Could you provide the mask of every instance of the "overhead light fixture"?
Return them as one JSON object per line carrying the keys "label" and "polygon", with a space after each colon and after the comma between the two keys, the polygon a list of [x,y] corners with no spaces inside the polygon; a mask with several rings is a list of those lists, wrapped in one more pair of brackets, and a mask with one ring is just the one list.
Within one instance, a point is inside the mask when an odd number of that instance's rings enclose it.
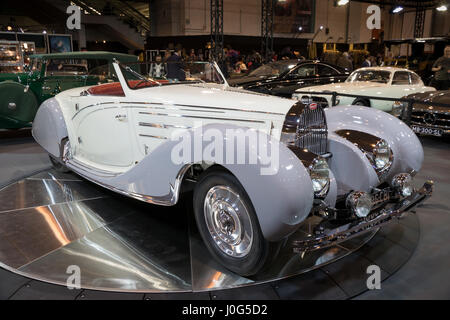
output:
{"label": "overhead light fixture", "polygon": [[349,3],[349,0],[338,0],[337,5],[339,6],[343,6]]}
{"label": "overhead light fixture", "polygon": [[322,24],[319,29],[322,30],[324,29],[324,26]]}
{"label": "overhead light fixture", "polygon": [[441,11],[442,12],[447,11],[447,5],[442,5],[436,8],[437,11]]}
{"label": "overhead light fixture", "polygon": [[396,6],[392,11],[392,13],[397,14],[395,13],[399,13],[405,9],[401,6]]}
{"label": "overhead light fixture", "polygon": [[302,31],[303,30],[302,26],[299,26],[298,29],[298,31]]}
{"label": "overhead light fixture", "polygon": [[47,31],[45,30],[41,33],[46,34],[47,34]]}
{"label": "overhead light fixture", "polygon": [[12,30],[12,27],[11,26],[7,26],[7,30],[10,31]]}

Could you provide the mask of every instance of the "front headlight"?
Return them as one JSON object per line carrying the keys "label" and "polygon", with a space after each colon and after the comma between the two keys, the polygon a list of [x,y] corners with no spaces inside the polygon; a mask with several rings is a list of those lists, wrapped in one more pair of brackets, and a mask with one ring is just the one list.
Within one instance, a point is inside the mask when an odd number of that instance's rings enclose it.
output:
{"label": "front headlight", "polygon": [[392,110],[391,112],[394,116],[399,118],[402,115],[404,107],[403,103],[399,101],[395,101],[392,106]]}
{"label": "front headlight", "polygon": [[373,150],[373,162],[375,169],[379,175],[384,173],[389,170],[389,169],[392,164],[392,152],[390,148],[388,143],[383,139],[381,139],[376,145],[374,149]]}
{"label": "front headlight", "polygon": [[360,218],[367,217],[371,211],[373,206],[372,198],[366,192],[358,191],[354,191],[348,195],[346,201],[346,205],[351,211],[354,215]]}
{"label": "front headlight", "polygon": [[412,178],[410,174],[406,173],[400,173],[396,175],[392,178],[391,184],[392,186],[397,189],[398,192],[404,197],[409,197],[414,191],[414,189],[412,185]]}
{"label": "front headlight", "polygon": [[316,157],[313,161],[309,167],[309,170],[314,192],[315,196],[318,198],[325,198],[329,190],[330,183],[329,172],[329,167],[326,160],[321,157]]}

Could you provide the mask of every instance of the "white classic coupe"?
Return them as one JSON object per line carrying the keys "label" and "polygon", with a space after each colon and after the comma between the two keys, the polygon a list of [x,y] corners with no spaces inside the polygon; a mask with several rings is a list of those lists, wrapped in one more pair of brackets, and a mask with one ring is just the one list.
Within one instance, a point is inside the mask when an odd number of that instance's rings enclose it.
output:
{"label": "white classic coupe", "polygon": [[118,82],[64,91],[40,105],[31,131],[36,141],[47,151],[56,169],[72,171],[92,182],[118,193],[153,204],[170,206],[176,204],[183,190],[193,187],[193,211],[200,234],[213,257],[225,267],[241,275],[254,275],[271,262],[286,238],[297,230],[308,217],[315,216],[318,222],[310,236],[293,242],[296,252],[306,252],[330,246],[377,228],[414,207],[432,194],[432,181],[415,190],[411,184],[414,173],[420,170],[423,159],[423,149],[415,134],[399,119],[378,110],[362,107],[337,107],[324,110],[316,105],[230,88],[215,63],[177,63],[166,65],[167,73],[160,79],[149,78],[152,68],[145,64],[129,65],[113,62]]}
{"label": "white classic coupe", "polygon": [[[312,97],[321,99],[326,102],[328,106],[343,105],[355,105],[371,107],[388,112],[399,113],[401,108],[395,109],[400,106],[393,101],[385,100],[371,99],[367,96],[373,97],[388,98],[401,98],[410,94],[431,91],[435,91],[435,88],[426,86],[418,75],[412,71],[406,69],[393,67],[369,67],[355,70],[347,79],[345,82],[311,87],[299,89],[293,94],[293,98],[298,100],[310,96],[303,92],[337,92],[336,99],[333,104],[332,95],[311,94]],[[342,96],[338,94],[344,94],[355,95],[354,97]]]}

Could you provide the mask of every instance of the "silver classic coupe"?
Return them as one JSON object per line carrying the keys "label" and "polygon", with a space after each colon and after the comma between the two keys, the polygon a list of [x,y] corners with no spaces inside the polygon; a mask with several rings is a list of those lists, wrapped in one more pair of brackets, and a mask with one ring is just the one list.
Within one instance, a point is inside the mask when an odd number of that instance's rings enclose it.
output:
{"label": "silver classic coupe", "polygon": [[175,62],[166,66],[167,74],[158,79],[149,77],[150,68],[147,64],[129,65],[115,61],[114,67],[118,82],[68,90],[44,102],[39,109],[33,124],[33,137],[47,151],[55,167],[60,170],[70,170],[96,184],[124,195],[150,203],[169,206],[177,203],[183,186],[187,183],[194,183],[193,206],[198,229],[209,251],[223,266],[241,275],[254,275],[272,261],[283,240],[296,231],[309,216],[316,216],[320,221],[309,237],[295,243],[295,251],[306,252],[332,245],[377,228],[414,207],[432,194],[433,183],[429,181],[416,190],[413,185],[413,176],[422,167],[423,149],[416,135],[400,120],[382,111],[361,106],[340,106],[324,110],[316,104],[275,97],[229,87],[216,64]]}

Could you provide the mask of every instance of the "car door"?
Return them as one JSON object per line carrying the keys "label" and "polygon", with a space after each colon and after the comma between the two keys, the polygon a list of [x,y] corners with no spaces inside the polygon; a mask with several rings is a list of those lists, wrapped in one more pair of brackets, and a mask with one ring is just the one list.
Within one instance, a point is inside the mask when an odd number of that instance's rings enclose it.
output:
{"label": "car door", "polygon": [[302,87],[311,86],[317,84],[317,71],[315,63],[305,63],[307,64],[302,64],[294,69],[290,72],[280,81],[280,86],[272,88],[272,93],[276,95],[287,97],[291,97],[295,90]]}
{"label": "car door", "polygon": [[123,105],[124,97],[116,96],[107,96],[88,95],[86,96],[72,97],[72,104],[76,110],[72,117],[72,122],[75,133],[74,141],[75,159],[100,170],[111,171],[124,171],[134,163],[133,149],[130,131],[129,110]]}
{"label": "car door", "polygon": [[317,83],[319,85],[332,83],[339,82],[343,81],[342,77],[340,77],[340,73],[335,69],[331,67],[321,63],[317,63],[317,72],[318,76]]}

